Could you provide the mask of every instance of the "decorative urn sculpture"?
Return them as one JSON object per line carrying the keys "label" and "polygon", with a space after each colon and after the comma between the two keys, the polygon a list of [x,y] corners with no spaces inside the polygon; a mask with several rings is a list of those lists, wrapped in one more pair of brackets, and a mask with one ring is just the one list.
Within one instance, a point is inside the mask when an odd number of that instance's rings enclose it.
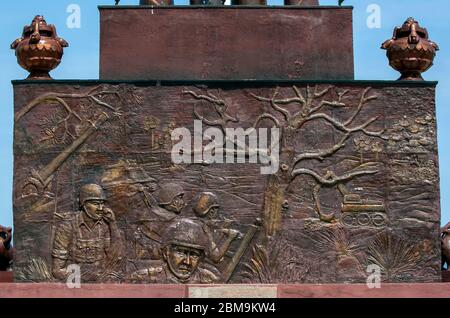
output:
{"label": "decorative urn sculpture", "polygon": [[49,72],[54,69],[60,64],[63,53],[63,48],[68,47],[68,43],[63,39],[57,36],[55,25],[47,24],[43,16],[38,15],[33,20],[31,25],[24,27],[23,33],[22,37],[16,40],[11,44],[11,48],[16,51],[17,60],[20,66],[30,72],[30,74],[27,79],[51,79]]}
{"label": "decorative urn sculpture", "polygon": [[439,50],[438,45],[430,40],[426,29],[419,26],[419,23],[412,18],[408,18],[401,27],[396,27],[392,38],[384,42],[381,48],[387,50],[387,55],[391,67],[398,71],[402,74],[399,80],[423,80],[421,73],[425,72],[432,66],[437,50]]}

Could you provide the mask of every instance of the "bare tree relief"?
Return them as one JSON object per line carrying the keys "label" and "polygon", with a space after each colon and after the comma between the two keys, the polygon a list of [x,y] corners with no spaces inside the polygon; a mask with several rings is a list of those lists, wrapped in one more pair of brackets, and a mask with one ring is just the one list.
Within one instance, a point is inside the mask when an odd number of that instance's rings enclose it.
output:
{"label": "bare tree relief", "polygon": [[[350,90],[338,91],[333,85],[321,90],[317,84],[314,88],[307,86],[303,91],[295,86],[291,87],[295,96],[284,98],[280,96],[280,89],[277,87],[271,97],[260,96],[250,93],[251,96],[267,106],[265,111],[256,118],[253,127],[257,127],[263,121],[268,121],[281,130],[279,143],[281,147],[280,152],[280,168],[278,172],[269,176],[264,198],[263,213],[265,230],[267,235],[272,236],[280,229],[282,209],[286,206],[285,193],[288,187],[297,176],[308,175],[314,179],[317,185],[312,193],[316,203],[316,211],[320,221],[331,222],[335,220],[335,215],[324,215],[321,211],[318,193],[322,187],[338,186],[359,176],[370,175],[379,172],[379,162],[364,162],[340,175],[331,170],[323,172],[301,167],[301,163],[307,160],[323,161],[327,158],[332,156],[345,146],[350,137],[355,133],[360,132],[368,136],[382,138],[383,131],[375,131],[370,129],[371,124],[378,120],[380,116],[375,116],[357,123],[361,110],[371,101],[376,99],[377,95],[369,95],[370,87],[363,90],[355,110],[350,111],[347,120],[338,120],[324,111],[324,107],[339,108],[347,108],[353,106],[346,103],[346,96]],[[305,124],[314,121],[324,121],[341,134],[340,139],[331,147],[311,152],[297,152],[295,148],[295,134],[304,128]],[[219,126],[224,132],[229,122],[238,122],[237,116],[227,113],[229,107],[224,99],[209,92],[202,94],[193,91],[185,90],[183,94],[188,94],[198,100],[205,101],[212,105],[214,113],[219,117],[214,119],[201,115],[194,107],[194,115],[209,126]],[[262,149],[251,149],[245,148],[249,155],[262,152]],[[299,106],[296,111],[289,110],[287,106],[292,104]],[[328,97],[334,90],[337,97]]]}

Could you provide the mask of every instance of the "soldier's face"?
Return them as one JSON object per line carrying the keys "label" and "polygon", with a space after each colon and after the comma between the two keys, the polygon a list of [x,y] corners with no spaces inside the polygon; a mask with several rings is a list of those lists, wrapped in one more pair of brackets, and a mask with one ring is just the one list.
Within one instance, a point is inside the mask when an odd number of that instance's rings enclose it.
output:
{"label": "soldier's face", "polygon": [[168,210],[177,213],[177,214],[181,212],[185,205],[182,193],[181,195],[177,196],[172,200],[171,204],[167,205],[166,208]]}
{"label": "soldier's face", "polygon": [[188,279],[196,270],[203,255],[203,251],[197,249],[175,245],[172,245],[166,248],[165,257],[170,270],[176,277],[182,280]]}
{"label": "soldier's face", "polygon": [[83,206],[85,211],[89,217],[95,220],[99,220],[103,217],[104,209],[104,201],[100,200],[90,200],[85,202],[84,206]]}

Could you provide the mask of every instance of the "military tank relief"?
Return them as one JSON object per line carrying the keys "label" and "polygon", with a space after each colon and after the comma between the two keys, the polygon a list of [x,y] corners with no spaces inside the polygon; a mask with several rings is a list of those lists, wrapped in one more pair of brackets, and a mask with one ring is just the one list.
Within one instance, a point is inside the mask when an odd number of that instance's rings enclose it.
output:
{"label": "military tank relief", "polygon": [[[373,227],[380,228],[385,227],[388,223],[385,207],[382,201],[376,200],[364,199],[358,194],[345,192],[343,194],[342,212],[340,220],[343,225],[350,227]],[[341,189],[346,190],[343,186]]]}

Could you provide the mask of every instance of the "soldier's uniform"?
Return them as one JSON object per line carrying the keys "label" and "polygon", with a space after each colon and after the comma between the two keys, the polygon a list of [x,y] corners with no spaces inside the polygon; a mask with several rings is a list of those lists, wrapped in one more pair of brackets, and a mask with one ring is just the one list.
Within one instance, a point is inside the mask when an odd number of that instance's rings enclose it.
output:
{"label": "soldier's uniform", "polygon": [[66,219],[62,224],[58,225],[55,236],[52,253],[52,257],[65,261],[67,265],[72,264],[78,264],[81,268],[81,272],[88,272],[94,275],[100,273],[109,253],[111,252],[111,237],[109,225],[103,219],[95,221],[94,226],[90,229],[84,219],[82,210],[71,216],[66,215]]}
{"label": "soldier's uniform", "polygon": [[[142,224],[138,226],[134,234],[134,245],[133,247],[135,255],[135,259],[147,259],[156,260],[161,259],[161,252],[162,236],[166,228],[178,215],[178,214],[159,206],[156,206],[151,208]],[[175,184],[167,184],[161,189],[159,197],[159,204],[163,206],[170,204],[175,197],[184,194],[183,188]]]}
{"label": "soldier's uniform", "polygon": [[208,248],[208,260],[214,263],[220,263],[228,250],[231,243],[237,235],[237,231],[227,233],[236,233],[236,235],[224,234],[224,230],[228,230],[230,222],[222,219],[216,214],[219,208],[218,199],[214,193],[210,192],[201,192],[196,199],[196,203],[193,209],[198,220],[203,224],[203,228],[208,238],[209,243]]}

